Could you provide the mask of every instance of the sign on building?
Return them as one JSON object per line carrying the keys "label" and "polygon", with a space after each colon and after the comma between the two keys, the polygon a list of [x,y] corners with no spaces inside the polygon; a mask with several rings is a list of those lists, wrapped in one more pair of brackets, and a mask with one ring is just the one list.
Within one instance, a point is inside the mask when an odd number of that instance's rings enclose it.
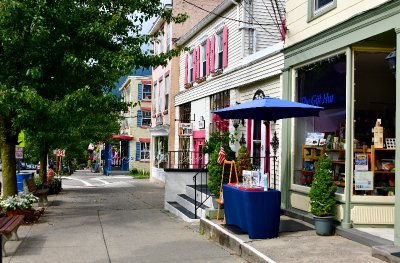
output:
{"label": "sign on building", "polygon": [[179,136],[192,136],[193,126],[193,124],[191,123],[179,123],[179,127],[178,132]]}

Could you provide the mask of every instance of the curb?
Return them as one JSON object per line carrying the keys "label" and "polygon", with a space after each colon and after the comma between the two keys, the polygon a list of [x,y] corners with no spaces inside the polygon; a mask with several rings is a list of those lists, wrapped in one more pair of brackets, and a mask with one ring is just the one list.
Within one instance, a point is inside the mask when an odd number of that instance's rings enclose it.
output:
{"label": "curb", "polygon": [[275,261],[263,254],[247,243],[224,229],[220,226],[205,218],[200,218],[200,233],[204,233],[208,238],[218,243],[222,246],[226,247],[235,252],[241,257],[247,261],[257,263],[261,262],[276,263]]}

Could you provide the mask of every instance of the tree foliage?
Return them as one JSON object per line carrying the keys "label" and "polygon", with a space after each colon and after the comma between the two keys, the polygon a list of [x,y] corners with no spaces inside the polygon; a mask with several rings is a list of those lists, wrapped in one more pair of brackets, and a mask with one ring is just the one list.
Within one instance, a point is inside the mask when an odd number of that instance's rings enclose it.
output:
{"label": "tree foliage", "polygon": [[[180,48],[154,56],[149,52],[142,53],[141,46],[157,36],[140,34],[144,22],[155,16],[161,16],[167,21],[178,23],[185,21],[186,15],[172,16],[171,10],[164,10],[159,0],[145,0],[129,1],[125,0],[105,1],[68,0],[28,1],[5,0],[0,2],[0,145],[3,164],[3,195],[14,195],[16,191],[14,148],[17,143],[17,136],[20,130],[24,130],[42,149],[75,142],[73,138],[101,137],[105,133],[95,129],[109,123],[107,130],[114,130],[116,115],[121,108],[106,94],[114,85],[120,76],[127,75],[133,68],[165,65],[168,59],[178,54]],[[104,114],[93,118],[88,111],[95,112],[112,109],[110,115]]]}
{"label": "tree foliage", "polygon": [[[221,181],[222,172],[223,168],[222,165],[217,162],[220,149],[221,145],[223,145],[225,154],[227,160],[231,160],[234,158],[233,153],[229,145],[229,133],[227,132],[224,133],[216,132],[211,134],[209,140],[205,142],[204,152],[209,154],[208,172],[209,178],[208,186],[210,190],[214,195],[219,196]],[[223,183],[227,183],[229,179],[229,168],[224,174],[224,178]]]}

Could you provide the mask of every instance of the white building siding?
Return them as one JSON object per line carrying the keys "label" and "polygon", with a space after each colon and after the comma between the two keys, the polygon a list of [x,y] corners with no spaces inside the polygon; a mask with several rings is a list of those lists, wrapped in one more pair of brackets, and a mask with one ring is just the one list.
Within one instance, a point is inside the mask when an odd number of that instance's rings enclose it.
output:
{"label": "white building siding", "polygon": [[242,66],[240,69],[216,77],[210,81],[205,82],[188,90],[178,93],[175,98],[175,105],[177,106],[219,92],[246,85],[253,82],[279,75],[283,67],[283,54],[278,53],[257,63],[246,66]]}
{"label": "white building siding", "polygon": [[356,15],[378,6],[390,0],[350,0],[342,1],[338,0],[336,8],[308,22],[309,2],[308,0],[286,0],[287,22],[287,27],[288,29],[286,41],[286,47],[290,46],[338,24]]}

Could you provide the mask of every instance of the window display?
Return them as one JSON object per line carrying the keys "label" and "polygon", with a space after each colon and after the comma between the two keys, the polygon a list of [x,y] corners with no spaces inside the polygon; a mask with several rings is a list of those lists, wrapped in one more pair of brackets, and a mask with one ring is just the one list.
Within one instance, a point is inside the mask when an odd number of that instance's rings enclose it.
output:
{"label": "window display", "polygon": [[[394,174],[395,146],[395,80],[387,68],[385,59],[386,53],[355,52],[354,91],[354,141],[350,142],[354,150],[352,175],[352,195],[373,196],[395,196],[395,178]],[[319,117],[295,119],[295,152],[301,152],[301,155],[294,155],[294,171],[293,184],[309,187],[312,182],[316,162],[321,154],[326,154],[332,159],[335,183],[338,187],[337,193],[344,193],[346,178],[345,167],[346,163],[345,154],[346,145],[349,141],[345,139],[346,129],[346,106],[345,55],[339,55],[301,68],[297,70],[296,86],[298,101],[324,107]],[[385,92],[381,92],[380,87],[385,87]],[[315,134],[325,134],[317,138]]]}

